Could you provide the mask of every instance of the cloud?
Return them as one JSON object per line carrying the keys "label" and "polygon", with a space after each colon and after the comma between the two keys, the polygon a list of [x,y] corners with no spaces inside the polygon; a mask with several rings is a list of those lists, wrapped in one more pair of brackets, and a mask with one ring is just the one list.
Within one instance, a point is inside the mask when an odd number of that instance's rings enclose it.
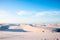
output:
{"label": "cloud", "polygon": [[60,11],[50,11],[46,14],[53,15],[60,15]]}
{"label": "cloud", "polygon": [[[41,12],[34,12],[34,11],[24,11],[24,10],[20,11],[17,12],[17,15],[20,15],[20,16],[16,16],[16,15],[14,16],[14,14],[11,13],[10,15],[10,12],[4,10],[0,10],[0,22],[19,22],[19,21],[21,22],[21,21],[24,22],[25,21],[25,22],[31,22],[31,21],[34,22],[34,20],[36,20],[36,18],[41,17],[41,16],[48,16],[49,15],[50,16],[60,15],[60,11],[41,11]],[[33,18],[33,17],[36,17],[36,18]],[[11,16],[12,14],[13,16]],[[23,18],[22,16],[24,16]],[[27,18],[27,17],[29,17]],[[20,21],[20,20],[22,20]],[[25,17],[26,16],[26,17]],[[28,21],[29,20],[29,21]]]}
{"label": "cloud", "polygon": [[37,12],[32,11],[28,11],[22,10],[17,12],[16,11],[17,15],[22,16],[31,16],[35,13]]}
{"label": "cloud", "polygon": [[21,16],[23,16],[27,14],[27,11],[25,11],[21,10],[23,11],[18,11],[17,14]]}
{"label": "cloud", "polygon": [[35,17],[46,16],[44,15],[49,16],[51,16],[60,15],[60,11],[45,11],[39,12],[35,12],[31,11],[33,12],[29,11],[27,11],[21,10],[23,11],[18,11],[17,14],[21,16],[26,16]]}
{"label": "cloud", "polygon": [[60,11],[44,11],[40,12],[35,12],[37,13],[33,16],[35,17],[39,16],[38,17],[40,16],[44,16],[47,15],[45,16],[50,15],[51,16],[52,14],[52,16],[59,15],[60,15]]}
{"label": "cloud", "polygon": [[37,16],[42,16],[46,14],[43,12],[38,12],[34,15]]}

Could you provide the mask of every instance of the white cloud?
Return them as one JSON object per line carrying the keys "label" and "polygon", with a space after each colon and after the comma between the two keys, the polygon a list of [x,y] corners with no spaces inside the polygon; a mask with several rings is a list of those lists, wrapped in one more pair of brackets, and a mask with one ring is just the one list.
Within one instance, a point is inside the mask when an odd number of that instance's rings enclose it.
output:
{"label": "white cloud", "polygon": [[26,11],[22,10],[22,11],[15,12],[19,15],[22,16],[29,16],[35,14],[33,13],[37,13],[33,11]]}
{"label": "white cloud", "polygon": [[31,11],[27,11],[21,10],[23,11],[18,11],[17,14],[21,16],[27,16],[34,17],[45,16],[46,15],[47,16],[51,16],[60,15],[60,11],[47,11],[37,12]]}
{"label": "white cloud", "polygon": [[21,16],[23,16],[27,14],[27,11],[25,11],[21,10],[23,11],[18,11],[17,14]]}
{"label": "white cloud", "polygon": [[[19,22],[20,21],[20,22],[34,22],[34,18],[33,17],[40,17],[40,16],[45,16],[46,15],[47,16],[47,15],[50,15],[51,16],[51,15],[54,16],[54,15],[60,15],[60,11],[42,11],[42,12],[34,12],[34,11],[24,11],[24,10],[20,11],[17,12],[18,15],[20,15],[20,16],[24,16],[24,17],[22,17],[22,18],[18,16],[14,16],[14,14],[11,13],[11,15],[9,13],[8,11],[5,11],[5,10],[4,11],[3,10],[2,11],[0,10],[0,22]],[[28,16],[30,16],[31,17],[31,19]],[[27,19],[25,18],[28,17]],[[10,16],[13,15],[13,16]],[[25,16],[27,16],[25,17]],[[21,18],[21,19],[20,18]],[[36,19],[35,20],[36,20]],[[20,21],[21,20],[21,21]]]}
{"label": "white cloud", "polygon": [[42,16],[46,14],[43,12],[39,12],[34,15],[36,16]]}
{"label": "white cloud", "polygon": [[60,11],[49,11],[48,14],[51,15],[60,15]]}
{"label": "white cloud", "polygon": [[50,15],[54,15],[52,16],[56,15],[60,15],[60,11],[43,11],[41,12],[35,12],[37,13],[33,16],[37,17],[38,15],[38,17],[40,16],[44,16],[47,15],[45,16]]}

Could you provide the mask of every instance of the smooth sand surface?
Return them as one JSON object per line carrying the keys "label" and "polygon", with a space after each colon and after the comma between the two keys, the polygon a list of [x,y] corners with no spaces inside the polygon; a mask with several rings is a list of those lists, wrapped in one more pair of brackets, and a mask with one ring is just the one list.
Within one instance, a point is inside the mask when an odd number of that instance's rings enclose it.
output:
{"label": "smooth sand surface", "polygon": [[60,33],[54,33],[56,32],[53,33],[49,32],[51,33],[47,32],[12,32],[0,31],[0,40],[60,40]]}

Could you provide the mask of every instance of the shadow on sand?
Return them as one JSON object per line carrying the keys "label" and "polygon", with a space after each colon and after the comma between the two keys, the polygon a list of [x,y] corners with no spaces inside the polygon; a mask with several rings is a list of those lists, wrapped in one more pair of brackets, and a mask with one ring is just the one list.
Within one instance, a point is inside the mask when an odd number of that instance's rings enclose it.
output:
{"label": "shadow on sand", "polygon": [[[9,29],[10,26],[8,25],[4,25],[6,26],[2,26],[0,27],[0,31],[5,31],[16,32],[28,32],[22,29]],[[60,28],[50,28],[48,29],[52,29],[53,32],[60,32]]]}
{"label": "shadow on sand", "polygon": [[15,32],[28,32],[22,29],[9,29],[8,30],[9,26],[1,26],[0,29],[0,31],[4,31]]}
{"label": "shadow on sand", "polygon": [[60,28],[56,28],[52,31],[59,32],[60,32]]}

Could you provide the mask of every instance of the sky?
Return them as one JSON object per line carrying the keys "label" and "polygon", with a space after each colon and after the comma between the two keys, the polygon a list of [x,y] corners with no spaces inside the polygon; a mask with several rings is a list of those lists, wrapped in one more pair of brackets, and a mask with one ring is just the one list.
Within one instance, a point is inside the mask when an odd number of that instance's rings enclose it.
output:
{"label": "sky", "polygon": [[37,24],[44,23],[60,23],[60,0],[0,0],[0,23],[39,23]]}

